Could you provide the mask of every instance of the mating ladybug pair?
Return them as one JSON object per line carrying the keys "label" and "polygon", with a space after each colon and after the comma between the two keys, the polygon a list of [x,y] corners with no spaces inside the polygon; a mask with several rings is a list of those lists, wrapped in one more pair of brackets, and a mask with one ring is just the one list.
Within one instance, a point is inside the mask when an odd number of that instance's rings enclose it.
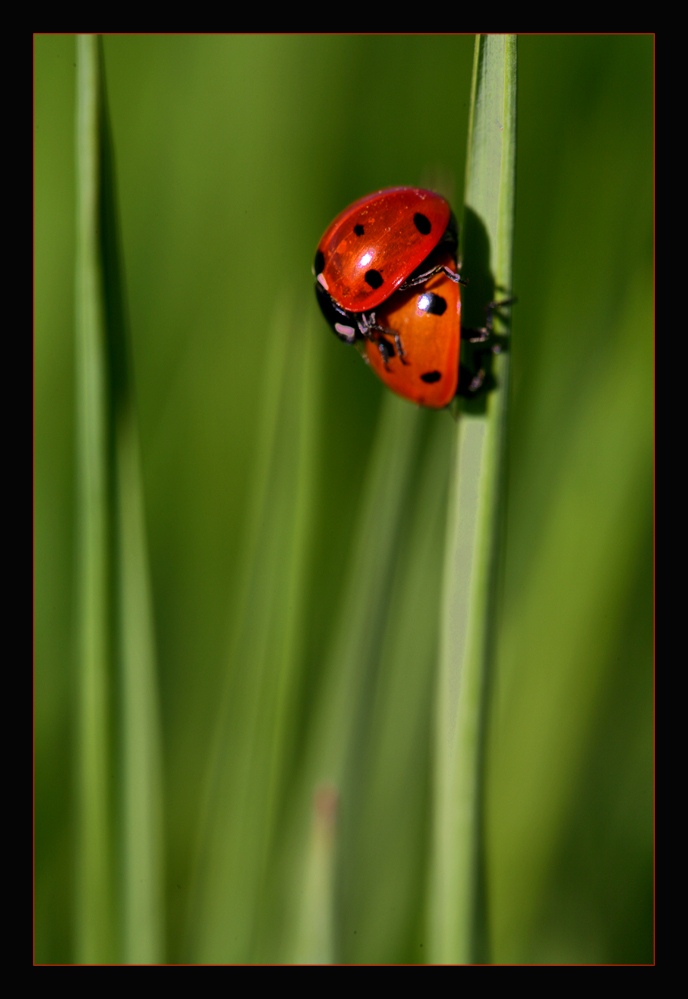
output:
{"label": "mating ladybug pair", "polygon": [[[464,372],[459,382],[460,344],[462,340],[460,278],[456,263],[458,239],[456,221],[447,201],[437,194],[420,188],[400,187],[376,192],[356,201],[336,217],[319,242],[315,258],[316,294],[321,310],[339,338],[348,343],[362,342],[367,360],[383,382],[396,393],[416,403],[433,408],[446,407],[458,392],[473,396],[483,384],[484,371]],[[463,337],[490,352],[496,349],[489,322],[485,330],[463,331]]]}

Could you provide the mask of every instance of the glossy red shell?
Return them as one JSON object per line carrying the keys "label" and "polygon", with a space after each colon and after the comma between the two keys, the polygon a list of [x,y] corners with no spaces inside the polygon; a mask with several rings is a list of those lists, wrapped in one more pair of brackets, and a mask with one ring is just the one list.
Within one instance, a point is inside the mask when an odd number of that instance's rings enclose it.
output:
{"label": "glossy red shell", "polygon": [[400,187],[379,191],[359,199],[338,215],[328,228],[318,244],[315,270],[317,279],[338,305],[349,312],[358,313],[374,310],[393,294],[439,243],[445,233],[451,217],[451,210],[447,201],[436,193],[418,188]]}
{"label": "glossy red shell", "polygon": [[[397,394],[420,405],[432,408],[442,408],[448,405],[456,394],[458,385],[461,329],[461,309],[460,284],[452,280],[442,271],[428,279],[422,286],[395,294],[376,311],[376,319],[379,324],[399,334],[404,352],[404,364],[396,353],[385,362],[374,339],[366,339],[365,352],[372,368],[385,385]],[[448,253],[442,262],[453,271],[457,269],[454,259]],[[394,340],[386,335],[385,340],[393,348]]]}

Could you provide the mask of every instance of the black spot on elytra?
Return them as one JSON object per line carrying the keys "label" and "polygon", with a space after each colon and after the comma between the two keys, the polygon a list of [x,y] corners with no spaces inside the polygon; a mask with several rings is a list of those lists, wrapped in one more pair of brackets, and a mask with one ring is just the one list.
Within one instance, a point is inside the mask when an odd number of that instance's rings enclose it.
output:
{"label": "black spot on elytra", "polygon": [[427,235],[431,232],[432,226],[430,221],[427,216],[419,212],[414,214],[413,222],[418,231],[423,235]]}
{"label": "black spot on elytra", "polygon": [[439,316],[444,314],[447,308],[447,302],[444,297],[431,292],[424,293],[428,301],[427,302],[426,313]]}
{"label": "black spot on elytra", "polygon": [[441,373],[436,370],[425,372],[420,376],[422,381],[426,383],[431,384],[438,382],[441,378]]}
{"label": "black spot on elytra", "polygon": [[360,236],[364,235],[364,227],[361,223],[357,223],[354,227],[354,231],[355,235]]}
{"label": "black spot on elytra", "polygon": [[366,283],[374,290],[379,288],[383,283],[383,278],[379,271],[370,268],[365,274],[364,278]]}
{"label": "black spot on elytra", "polygon": [[316,276],[320,274],[324,270],[325,264],[325,260],[324,255],[320,249],[318,249],[315,256],[314,265],[314,272]]}

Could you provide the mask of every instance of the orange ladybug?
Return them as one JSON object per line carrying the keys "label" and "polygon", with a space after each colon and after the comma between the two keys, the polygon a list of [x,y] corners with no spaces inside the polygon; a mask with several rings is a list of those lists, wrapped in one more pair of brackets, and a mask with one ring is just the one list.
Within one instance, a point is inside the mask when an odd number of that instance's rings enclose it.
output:
{"label": "orange ladybug", "polygon": [[[365,354],[372,368],[385,385],[397,394],[418,404],[432,408],[442,408],[448,405],[456,394],[458,385],[461,329],[461,307],[460,284],[441,269],[416,288],[397,292],[376,310],[377,336],[365,338]],[[448,270],[457,266],[449,253],[441,260]]]}

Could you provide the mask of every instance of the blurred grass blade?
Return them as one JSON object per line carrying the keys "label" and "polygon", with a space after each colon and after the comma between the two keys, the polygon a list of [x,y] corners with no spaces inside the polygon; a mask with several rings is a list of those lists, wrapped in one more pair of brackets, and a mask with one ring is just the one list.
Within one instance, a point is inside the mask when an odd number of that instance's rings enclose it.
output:
{"label": "blurred grass blade", "polygon": [[330,964],[334,959],[335,865],[338,799],[336,789],[324,784],[313,794],[311,838],[307,854],[306,865],[294,958],[296,964]]}
{"label": "blurred grass blade", "polygon": [[294,351],[295,337],[301,334],[293,308],[280,302],[265,350],[265,378],[261,400],[253,483],[249,493],[249,518],[243,555],[237,572],[242,584],[233,612],[231,642],[203,793],[187,936],[191,959],[206,962],[275,960],[268,941],[277,899],[268,875],[275,843],[281,840],[280,821],[298,734],[297,693],[301,688],[302,678],[308,526],[313,517],[314,447],[318,393],[314,358],[319,340],[308,332],[305,351]]}
{"label": "blurred grass blade", "polygon": [[77,41],[77,106],[78,222],[77,267],[78,602],[77,881],[75,957],[79,962],[155,962],[162,959],[161,845],[160,826],[160,756],[152,630],[138,452],[126,337],[125,310],[118,245],[113,162],[102,67],[102,42],[95,36],[80,36]]}
{"label": "blurred grass blade", "polygon": [[[430,899],[432,961],[462,963],[486,959],[482,907],[483,742],[486,693],[497,627],[496,595],[503,510],[503,455],[508,383],[508,353],[495,357],[494,372],[497,387],[482,404],[471,402],[463,405],[457,429],[448,518],[438,701],[435,788],[435,847]],[[484,293],[483,307],[497,288],[510,289],[515,167],[516,87],[516,40],[512,35],[476,38],[468,150],[463,257],[475,269],[478,258],[484,257],[485,282],[471,282],[470,290]]]}
{"label": "blurred grass blade", "polygon": [[[352,548],[346,566],[346,574],[331,633],[330,647],[318,665],[319,685],[312,711],[303,761],[298,776],[298,786],[291,796],[290,823],[282,848],[282,873],[289,910],[288,925],[293,926],[286,961],[297,960],[303,949],[303,911],[315,911],[321,904],[311,872],[313,860],[310,834],[313,796],[322,785],[335,788],[345,811],[352,807],[359,793],[361,773],[360,754],[380,673],[381,651],[390,604],[390,595],[412,487],[411,474],[425,414],[386,392],[368,464],[362,501]],[[329,960],[343,961],[341,932],[336,936],[337,946]],[[311,900],[302,899],[304,883],[315,893]],[[341,879],[341,850],[338,866]]]}
{"label": "blurred grass blade", "polygon": [[400,538],[403,534],[412,482],[411,477],[425,414],[389,393],[385,393],[367,473],[354,541],[346,569],[346,578],[333,629],[330,649],[323,670],[323,683],[320,693],[322,707],[316,714],[305,772],[309,796],[321,782],[332,781],[340,787],[349,759],[354,721],[366,702],[375,677]]}
{"label": "blurred grass blade", "polygon": [[77,145],[78,181],[77,342],[78,526],[78,645],[77,840],[76,960],[80,962],[104,962],[118,959],[115,854],[113,835],[114,804],[110,779],[114,767],[112,683],[113,663],[111,635],[112,627],[111,557],[112,501],[109,461],[107,355],[99,216],[100,198],[100,121],[101,113],[100,66],[95,38],[78,38]]}

